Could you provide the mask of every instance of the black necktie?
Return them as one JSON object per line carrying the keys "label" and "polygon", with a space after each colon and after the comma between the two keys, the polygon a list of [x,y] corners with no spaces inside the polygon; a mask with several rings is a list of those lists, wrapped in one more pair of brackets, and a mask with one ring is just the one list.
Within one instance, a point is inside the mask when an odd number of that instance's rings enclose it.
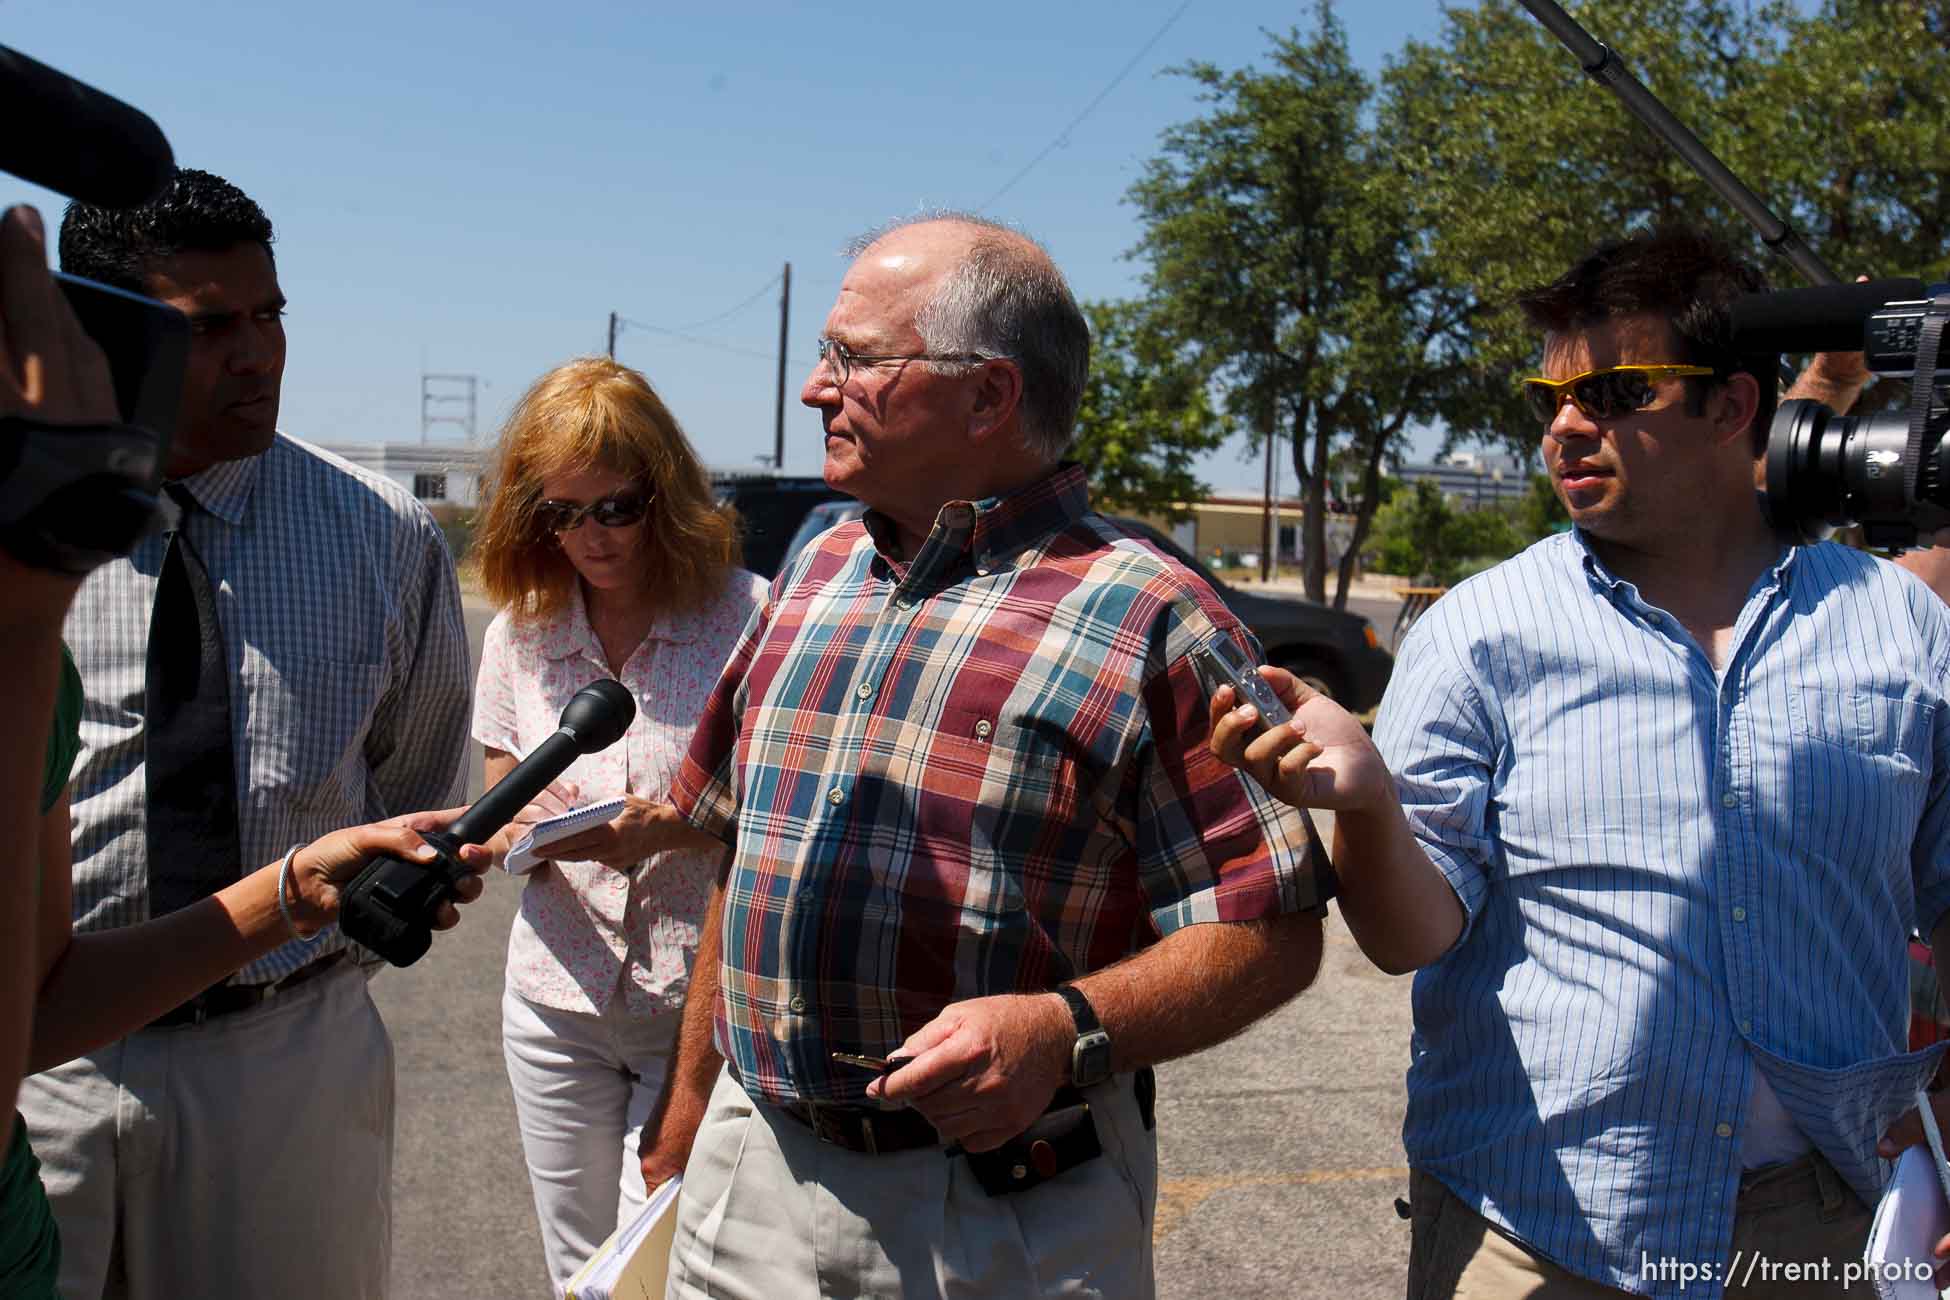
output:
{"label": "black necktie", "polygon": [[145,717],[146,835],[151,917],[185,907],[239,879],[241,868],[237,813],[238,800],[226,657],[213,588],[205,565],[187,536],[187,521],[199,507],[181,483],[165,484],[165,490],[181,511],[167,538],[151,620],[147,655]]}

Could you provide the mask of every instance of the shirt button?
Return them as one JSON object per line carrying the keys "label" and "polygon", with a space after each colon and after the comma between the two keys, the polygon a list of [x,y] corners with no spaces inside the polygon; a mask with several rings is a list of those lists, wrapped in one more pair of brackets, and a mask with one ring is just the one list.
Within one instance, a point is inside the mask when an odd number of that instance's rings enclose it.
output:
{"label": "shirt button", "polygon": [[977,721],[975,728],[976,735],[981,738],[988,738],[992,733],[993,728],[990,721],[986,719],[982,719]]}
{"label": "shirt button", "polygon": [[1716,1135],[1722,1138],[1729,1138],[1733,1136],[1733,1127],[1727,1123],[1723,1122],[1716,1125],[1715,1130]]}
{"label": "shirt button", "polygon": [[1740,1032],[1744,1035],[1751,1035],[1753,1030],[1753,1024],[1751,1020],[1744,1019],[1739,1022]]}
{"label": "shirt button", "polygon": [[864,701],[872,696],[874,689],[871,683],[863,682],[856,688],[856,697]]}
{"label": "shirt button", "polygon": [[836,806],[842,803],[845,797],[844,791],[841,787],[835,786],[829,790],[828,799],[829,803]]}
{"label": "shirt button", "polygon": [[796,1014],[803,1014],[807,1008],[807,1004],[805,998],[800,995],[794,995],[789,1001],[789,1009]]}
{"label": "shirt button", "polygon": [[1737,906],[1732,909],[1731,915],[1734,921],[1739,922],[1744,922],[1747,917],[1747,910],[1743,907]]}
{"label": "shirt button", "polygon": [[1721,801],[1724,807],[1731,809],[1739,806],[1739,797],[1736,793],[1729,791],[1723,795]]}

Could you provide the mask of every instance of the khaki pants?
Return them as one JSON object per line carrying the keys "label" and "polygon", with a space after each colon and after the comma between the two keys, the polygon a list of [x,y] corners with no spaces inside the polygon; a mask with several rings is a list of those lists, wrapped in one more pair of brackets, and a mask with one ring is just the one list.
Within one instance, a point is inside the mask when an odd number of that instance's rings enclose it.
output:
{"label": "khaki pants", "polygon": [[20,1101],[63,1240],[59,1291],[64,1300],[173,1300],[277,1297],[281,1300],[384,1300],[390,1280],[394,1051],[358,967],[344,965],[261,1006],[198,1025],[147,1030],[23,1082]]}
{"label": "khaki pants", "polygon": [[960,1298],[1105,1297],[1114,1300],[1148,1300],[1155,1295],[1151,1241],[1156,1182],[1155,1139],[1141,1124],[1129,1074],[1087,1091],[1104,1153],[1031,1190],[1003,1197],[986,1196],[962,1158],[947,1158],[939,1147],[870,1156],[821,1142],[791,1117],[751,1101],[727,1072],[719,1078],[685,1173],[667,1294],[674,1299],[815,1300],[820,1297]]}
{"label": "khaki pants", "polygon": [[[1726,1294],[1758,1300],[1824,1300],[1828,1297],[1860,1299],[1873,1293],[1867,1282],[1843,1289],[1844,1267],[1861,1259],[1873,1215],[1822,1156],[1815,1153],[1794,1162],[1749,1172],[1742,1179],[1736,1204],[1732,1255],[1718,1264],[1728,1272]],[[1500,1233],[1431,1174],[1412,1171],[1412,1241],[1407,1300],[1506,1300],[1600,1300],[1629,1294],[1572,1274]],[[1651,1261],[1651,1268],[1671,1267],[1680,1261]],[[1827,1281],[1817,1280],[1826,1262]]]}

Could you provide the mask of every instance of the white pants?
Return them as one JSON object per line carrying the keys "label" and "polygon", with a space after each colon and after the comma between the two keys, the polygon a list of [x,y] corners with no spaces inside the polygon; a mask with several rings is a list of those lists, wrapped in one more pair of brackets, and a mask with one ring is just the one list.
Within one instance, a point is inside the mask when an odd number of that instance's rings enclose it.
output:
{"label": "white pants", "polygon": [[646,1202],[638,1155],[639,1132],[662,1089],[680,1017],[674,1013],[636,1021],[629,1016],[623,991],[618,990],[601,1016],[533,1005],[509,988],[503,998],[504,1051],[540,1226],[547,1269],[558,1297],[570,1278],[625,1218],[632,1217]]}
{"label": "white pants", "polygon": [[60,1293],[64,1300],[132,1300],[276,1296],[283,1300],[385,1300],[391,1259],[394,1056],[391,1040],[367,992],[365,973],[348,963],[260,1006],[194,1026],[146,1030],[23,1082],[20,1102],[62,1237]]}
{"label": "white pants", "polygon": [[669,1272],[669,1300],[817,1300],[821,1297],[967,1300],[1053,1296],[1148,1300],[1155,1295],[1152,1235],[1156,1188],[1156,1135],[1142,1127],[1129,1074],[1086,1091],[1103,1152],[1029,1191],[988,1197],[963,1158],[947,1158],[939,1147],[870,1156],[821,1142],[794,1118],[753,1102],[728,1071],[720,1075],[686,1169]]}

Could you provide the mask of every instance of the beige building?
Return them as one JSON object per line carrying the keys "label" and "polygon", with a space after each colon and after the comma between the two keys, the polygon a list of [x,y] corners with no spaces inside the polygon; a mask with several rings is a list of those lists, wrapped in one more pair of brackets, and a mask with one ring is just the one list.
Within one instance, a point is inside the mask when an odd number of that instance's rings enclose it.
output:
{"label": "beige building", "polygon": [[[1264,497],[1257,494],[1219,494],[1186,506],[1192,517],[1175,525],[1152,515],[1143,518],[1210,565],[1242,564],[1248,567],[1257,566],[1264,537]],[[1300,563],[1300,525],[1304,515],[1304,502],[1298,497],[1282,497],[1276,504],[1275,525],[1278,541],[1276,560],[1283,565]],[[1337,562],[1345,537],[1351,533],[1352,518],[1330,515],[1328,522],[1329,563]]]}

